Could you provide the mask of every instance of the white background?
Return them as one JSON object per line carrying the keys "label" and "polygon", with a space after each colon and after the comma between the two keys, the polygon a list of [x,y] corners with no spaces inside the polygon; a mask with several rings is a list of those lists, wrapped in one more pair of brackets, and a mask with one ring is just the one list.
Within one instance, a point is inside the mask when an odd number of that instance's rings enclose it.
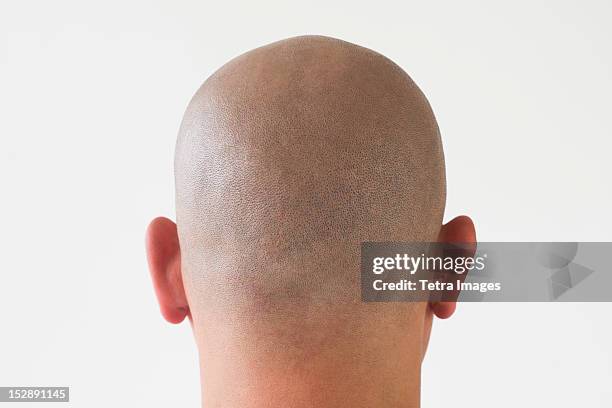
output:
{"label": "white background", "polygon": [[[102,2],[1,0],[0,7],[0,269],[0,385],[70,385],[72,406],[198,407],[199,383],[196,351],[188,325],[167,326],[159,315],[147,273],[143,245],[143,230],[154,215],[174,215],[172,162],[175,138],[184,108],[201,82],[227,60],[249,49],[293,35],[324,33],[372,48],[390,57],[408,72],[428,96],[438,118],[446,149],[449,192],[446,219],[465,212],[475,219],[480,240],[529,241],[612,241],[610,160],[612,74],[611,7],[607,1],[535,1],[301,2],[106,1]],[[612,364],[610,318],[612,304],[461,304],[454,319],[436,323],[424,368],[422,401],[425,407],[458,406],[483,407],[612,407]]]}

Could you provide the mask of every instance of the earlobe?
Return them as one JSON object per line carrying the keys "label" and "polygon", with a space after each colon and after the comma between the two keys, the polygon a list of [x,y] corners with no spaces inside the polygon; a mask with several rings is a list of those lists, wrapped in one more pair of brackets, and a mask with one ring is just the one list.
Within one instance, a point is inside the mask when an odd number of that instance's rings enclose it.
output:
{"label": "earlobe", "polygon": [[162,315],[168,322],[176,324],[182,322],[189,313],[189,308],[182,280],[180,248],[176,224],[167,218],[159,217],[152,221],[146,231],[146,250],[150,273]]}
{"label": "earlobe", "polygon": [[433,312],[435,316],[441,319],[446,319],[452,316],[456,309],[456,302],[435,302],[430,305],[430,307]]}
{"label": "earlobe", "polygon": [[[438,242],[443,243],[472,243],[476,244],[476,234],[473,222],[468,216],[459,216],[442,226],[438,238]],[[453,315],[456,309],[456,302],[435,302],[430,304],[430,307],[435,316],[442,319],[447,319]]]}

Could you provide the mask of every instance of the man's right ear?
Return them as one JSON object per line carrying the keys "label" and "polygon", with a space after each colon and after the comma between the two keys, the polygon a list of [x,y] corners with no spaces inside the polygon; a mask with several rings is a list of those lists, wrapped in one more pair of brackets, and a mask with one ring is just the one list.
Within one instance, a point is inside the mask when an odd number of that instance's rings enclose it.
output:
{"label": "man's right ear", "polygon": [[162,315],[168,322],[176,324],[182,322],[189,313],[189,307],[182,280],[180,249],[176,223],[166,218],[160,217],[154,219],[147,228],[146,235],[146,250],[150,273]]}
{"label": "man's right ear", "polygon": [[[449,244],[455,243],[462,244],[474,244],[466,246],[466,251],[469,252],[468,256],[473,256],[476,249],[476,234],[473,221],[468,216],[459,216],[442,226],[437,242]],[[438,318],[445,319],[453,315],[456,309],[456,301],[446,301],[430,303],[430,307],[433,312]]]}

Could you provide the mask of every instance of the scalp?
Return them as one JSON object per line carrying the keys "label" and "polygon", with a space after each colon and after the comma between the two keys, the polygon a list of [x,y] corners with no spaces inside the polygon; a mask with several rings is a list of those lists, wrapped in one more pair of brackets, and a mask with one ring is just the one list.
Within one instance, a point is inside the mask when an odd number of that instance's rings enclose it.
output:
{"label": "scalp", "polygon": [[442,219],[445,199],[444,159],[437,123],[425,97],[408,75],[390,60],[372,51],[340,40],[311,36],[288,39],[253,50],[230,61],[209,78],[192,99],[180,128],[175,161],[178,224],[184,265],[195,291],[204,286],[222,291],[220,282],[230,282],[269,301],[271,295],[302,298],[331,296],[350,282],[348,296],[358,293],[359,244],[363,241],[435,241]]}

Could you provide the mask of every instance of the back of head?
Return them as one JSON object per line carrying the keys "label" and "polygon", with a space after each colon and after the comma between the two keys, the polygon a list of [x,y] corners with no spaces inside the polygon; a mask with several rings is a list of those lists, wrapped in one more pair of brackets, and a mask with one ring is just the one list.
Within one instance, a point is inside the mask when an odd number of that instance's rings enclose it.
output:
{"label": "back of head", "polygon": [[[403,70],[379,53],[345,42],[323,37],[297,37],[259,48],[235,58],[212,75],[197,92],[186,111],[178,139],[175,164],[178,226],[183,275],[200,349],[211,365],[217,354],[206,350],[223,350],[226,367],[235,364],[234,377],[243,366],[274,371],[272,363],[259,367],[257,361],[269,360],[274,353],[285,355],[275,361],[305,361],[291,366],[294,372],[309,372],[308,364],[340,364],[390,342],[401,347],[400,332],[410,333],[410,322],[423,318],[424,304],[362,304],[360,297],[360,244],[365,241],[434,241],[439,231],[445,203],[445,179],[443,154],[437,124],[426,98]],[[397,372],[392,359],[367,360],[371,370],[378,363],[390,376]],[[221,381],[216,377],[209,376],[209,382]],[[232,352],[242,355],[232,360]]]}

